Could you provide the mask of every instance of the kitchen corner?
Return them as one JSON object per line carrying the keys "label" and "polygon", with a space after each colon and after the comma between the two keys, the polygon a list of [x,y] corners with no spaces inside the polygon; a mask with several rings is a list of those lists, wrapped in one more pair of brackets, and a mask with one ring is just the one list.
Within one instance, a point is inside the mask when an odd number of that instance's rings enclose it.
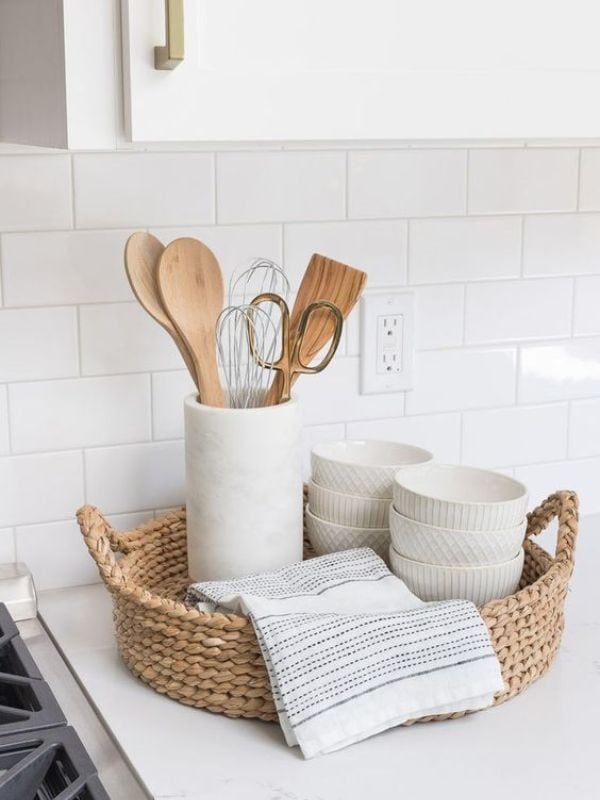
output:
{"label": "kitchen corner", "polygon": [[398,797],[456,800],[600,800],[596,723],[600,703],[600,103],[600,52],[594,3],[450,0],[348,2],[344,0],[0,0],[0,800],[394,800]]}

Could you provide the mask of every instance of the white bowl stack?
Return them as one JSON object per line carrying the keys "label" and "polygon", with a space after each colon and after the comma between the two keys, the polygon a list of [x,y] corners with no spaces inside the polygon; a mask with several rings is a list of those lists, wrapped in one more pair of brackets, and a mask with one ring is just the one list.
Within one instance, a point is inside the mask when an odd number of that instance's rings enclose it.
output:
{"label": "white bowl stack", "polygon": [[306,512],[306,525],[311,544],[318,555],[359,547],[370,547],[387,562],[389,558],[390,534],[388,511],[392,500],[395,475],[408,467],[414,469],[432,460],[432,454],[423,449],[400,443],[368,440],[321,443],[313,448],[311,456],[312,478],[308,486],[309,503]]}
{"label": "white bowl stack", "polygon": [[390,508],[390,564],[392,569],[418,597],[424,600],[467,599],[479,605],[512,593],[517,590],[522,570],[524,555],[522,545],[526,528],[527,490],[523,484],[503,474],[471,467],[431,464],[420,470],[408,469],[396,474],[393,491],[393,504]]}

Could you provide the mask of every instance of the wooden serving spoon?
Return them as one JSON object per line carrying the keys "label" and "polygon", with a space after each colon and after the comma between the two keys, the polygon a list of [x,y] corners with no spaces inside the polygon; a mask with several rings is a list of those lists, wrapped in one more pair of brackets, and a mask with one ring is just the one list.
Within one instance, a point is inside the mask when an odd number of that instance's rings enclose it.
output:
{"label": "wooden serving spoon", "polygon": [[153,319],[157,322],[170,334],[178,348],[191,375],[198,388],[198,383],[195,366],[189,351],[163,306],[159,291],[158,280],[158,269],[160,258],[165,248],[157,238],[146,232],[136,232],[129,237],[125,247],[125,268],[128,279],[135,296],[141,305]]}
{"label": "wooden serving spoon", "polygon": [[[338,307],[345,320],[356,304],[366,284],[367,273],[316,253],[311,258],[300,285],[290,318],[290,336],[293,341],[297,336],[302,313],[310,304],[318,300],[325,300]],[[304,333],[301,351],[302,361],[308,365],[334,335],[335,321],[331,314],[323,310],[311,314],[307,327]],[[278,373],[267,394],[266,404],[271,405],[279,402],[283,385],[281,377]],[[292,376],[292,385],[300,374]]]}
{"label": "wooden serving spoon", "polygon": [[173,241],[166,247],[159,261],[158,274],[158,284],[163,305],[190,353],[194,364],[202,403],[213,406],[224,407],[224,397],[219,377],[216,352],[216,323],[223,306],[224,291],[221,271],[216,258],[210,249],[200,241],[192,238],[181,238]]}

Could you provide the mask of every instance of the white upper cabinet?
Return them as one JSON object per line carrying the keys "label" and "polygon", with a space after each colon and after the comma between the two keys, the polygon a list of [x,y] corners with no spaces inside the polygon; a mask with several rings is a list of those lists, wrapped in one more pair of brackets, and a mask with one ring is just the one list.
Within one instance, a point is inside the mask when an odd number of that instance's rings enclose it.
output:
{"label": "white upper cabinet", "polygon": [[118,27],[118,0],[0,0],[0,141],[55,147],[81,149],[114,148],[118,114],[118,45],[116,34]]}
{"label": "white upper cabinet", "polygon": [[[102,0],[0,0],[0,134],[3,139],[81,148],[114,147],[115,135],[120,136],[120,108],[124,109],[125,137],[134,142],[298,141],[499,138],[599,137],[600,133],[600,81],[595,0],[261,0]],[[156,69],[155,48],[170,43],[170,69]]]}

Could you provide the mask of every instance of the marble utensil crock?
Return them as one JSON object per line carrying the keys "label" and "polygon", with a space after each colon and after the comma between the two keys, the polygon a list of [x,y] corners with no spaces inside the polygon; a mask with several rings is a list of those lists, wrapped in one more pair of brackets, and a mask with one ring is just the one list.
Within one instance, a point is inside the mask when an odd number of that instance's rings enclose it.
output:
{"label": "marble utensil crock", "polygon": [[301,414],[299,405],[294,399],[279,405],[248,409],[217,408],[198,403],[194,394],[185,399],[185,436],[187,535],[189,574],[194,581],[228,579],[277,569],[302,559],[303,527],[301,452]]}

